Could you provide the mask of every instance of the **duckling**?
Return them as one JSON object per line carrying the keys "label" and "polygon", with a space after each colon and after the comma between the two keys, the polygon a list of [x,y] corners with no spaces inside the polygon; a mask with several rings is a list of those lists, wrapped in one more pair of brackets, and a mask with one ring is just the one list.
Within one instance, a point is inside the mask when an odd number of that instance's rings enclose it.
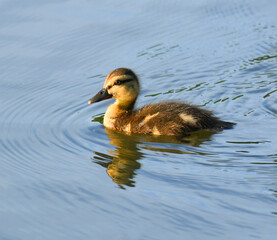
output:
{"label": "duckling", "polygon": [[189,104],[177,102],[164,102],[156,104],[151,104],[137,110],[134,110],[134,106],[138,95],[140,91],[140,86],[137,75],[132,70],[125,68],[118,68],[108,74],[103,87],[95,96],[88,101],[89,104],[112,98],[117,100],[109,106],[104,116],[104,125],[105,127],[113,130],[130,134],[169,135],[185,135],[190,132],[203,129],[218,130],[232,127],[233,123],[222,121],[216,117],[209,111],[197,107]]}

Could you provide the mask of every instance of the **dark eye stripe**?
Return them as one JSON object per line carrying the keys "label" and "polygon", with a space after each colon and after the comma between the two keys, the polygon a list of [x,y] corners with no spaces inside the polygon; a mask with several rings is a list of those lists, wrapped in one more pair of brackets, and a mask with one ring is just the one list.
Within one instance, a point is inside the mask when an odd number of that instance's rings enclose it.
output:
{"label": "dark eye stripe", "polygon": [[127,79],[125,80],[116,80],[114,83],[114,85],[119,85],[135,80],[133,79]]}

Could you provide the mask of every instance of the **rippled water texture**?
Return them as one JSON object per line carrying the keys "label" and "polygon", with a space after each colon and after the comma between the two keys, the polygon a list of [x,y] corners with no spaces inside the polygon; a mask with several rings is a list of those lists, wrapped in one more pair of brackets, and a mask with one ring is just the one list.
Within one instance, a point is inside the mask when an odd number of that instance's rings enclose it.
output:
{"label": "rippled water texture", "polygon": [[[273,0],[260,1],[256,0],[142,1],[80,1],[70,0],[35,1],[3,0],[0,4],[0,205],[0,240],[55,239],[212,239],[275,239],[277,234],[277,41],[277,2]],[[235,128],[217,133],[203,131],[186,136],[182,142],[175,138],[136,136],[128,136],[105,129],[101,123],[105,110],[112,100],[90,105],[86,101],[101,88],[106,75],[116,67],[130,67],[140,76],[142,90],[137,106],[153,102],[172,100],[191,102],[213,111],[221,119],[237,123]]]}

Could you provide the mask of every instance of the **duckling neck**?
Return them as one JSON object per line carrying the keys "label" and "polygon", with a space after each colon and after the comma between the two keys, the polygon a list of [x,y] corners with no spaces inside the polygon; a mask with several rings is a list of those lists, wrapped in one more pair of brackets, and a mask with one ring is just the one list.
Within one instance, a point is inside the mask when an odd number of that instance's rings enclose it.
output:
{"label": "duckling neck", "polygon": [[116,104],[120,112],[121,111],[128,112],[133,110],[135,104],[136,98],[135,100],[127,101],[126,100],[122,102],[118,101],[117,101],[113,104]]}
{"label": "duckling neck", "polygon": [[128,115],[132,113],[135,102],[134,100],[132,103],[125,103],[127,102],[121,103],[117,101],[116,102],[110,105],[107,110],[104,117],[104,123],[103,121],[104,126],[111,129],[115,129],[115,125],[116,119],[122,115],[123,114],[128,114]]}

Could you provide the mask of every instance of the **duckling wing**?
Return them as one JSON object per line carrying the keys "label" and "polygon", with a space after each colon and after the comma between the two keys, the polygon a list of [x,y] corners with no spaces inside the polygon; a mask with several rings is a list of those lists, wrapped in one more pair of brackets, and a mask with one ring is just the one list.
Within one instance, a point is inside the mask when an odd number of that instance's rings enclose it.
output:
{"label": "duckling wing", "polygon": [[[190,114],[186,114],[181,115],[184,111],[186,105],[179,103],[161,103],[159,104],[149,105],[144,107],[135,113],[132,123],[133,128],[135,132],[140,133],[158,135],[178,135],[184,133],[182,132],[187,132],[195,130],[195,124],[194,124],[196,120]],[[183,123],[186,122],[186,124]]]}
{"label": "duckling wing", "polygon": [[211,112],[197,107],[189,104],[174,102],[166,102],[158,104],[148,105],[136,112],[132,125],[135,132],[142,133],[157,135],[182,135],[192,131],[203,129],[217,129],[230,128],[232,125],[232,123],[224,122],[215,117]]}

